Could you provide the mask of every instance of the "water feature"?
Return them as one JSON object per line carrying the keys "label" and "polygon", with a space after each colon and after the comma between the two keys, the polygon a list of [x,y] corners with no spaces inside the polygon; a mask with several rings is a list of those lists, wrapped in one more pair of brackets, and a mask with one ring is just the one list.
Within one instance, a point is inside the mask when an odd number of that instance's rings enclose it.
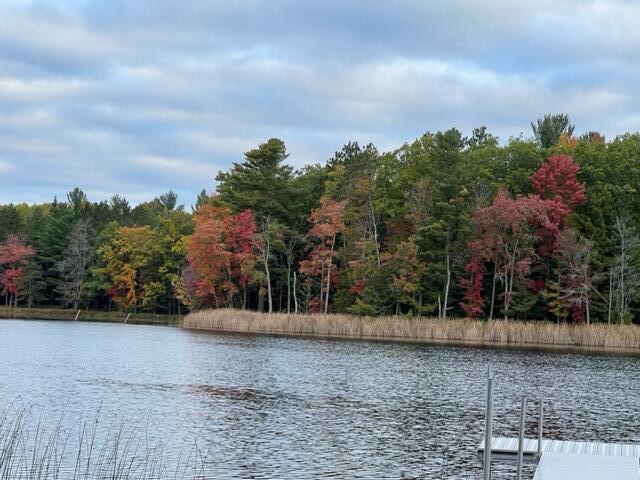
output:
{"label": "water feature", "polygon": [[[145,439],[160,439],[164,446],[163,461],[169,465],[193,442],[205,453],[204,469],[206,478],[434,478],[469,479],[482,478],[475,448],[482,435],[487,367],[492,364],[497,377],[494,431],[497,435],[517,436],[520,396],[550,399],[545,410],[546,438],[640,443],[640,359],[634,356],[371,342],[203,333],[168,327],[90,323],[0,320],[0,405],[29,404],[36,418],[42,413],[45,422],[57,422],[64,411],[63,424],[73,430],[79,418],[91,418],[99,412],[99,419],[120,418],[143,425]],[[535,406],[532,401],[527,426],[530,437],[536,432]],[[494,479],[504,478],[514,469],[498,466]]]}

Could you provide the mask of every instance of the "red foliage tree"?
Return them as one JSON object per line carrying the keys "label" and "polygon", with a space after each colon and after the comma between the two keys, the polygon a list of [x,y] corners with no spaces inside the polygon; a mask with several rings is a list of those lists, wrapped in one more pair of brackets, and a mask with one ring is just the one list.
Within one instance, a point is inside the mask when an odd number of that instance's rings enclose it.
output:
{"label": "red foliage tree", "polygon": [[557,200],[543,199],[537,195],[512,198],[504,190],[500,190],[490,207],[477,209],[475,215],[477,238],[469,244],[474,260],[466,268],[472,275],[472,280],[466,282],[467,294],[462,306],[470,311],[478,312],[477,300],[478,292],[481,288],[481,280],[478,267],[474,262],[492,262],[495,267],[495,273],[504,288],[501,294],[506,318],[511,304],[515,283],[526,281],[534,261],[535,245],[547,241],[547,236],[556,237],[564,220],[569,213],[569,209]]}
{"label": "red foliage tree", "polygon": [[[508,312],[515,282],[525,280],[529,274],[534,260],[534,253],[543,259],[556,251],[559,237],[567,218],[571,213],[573,208],[585,201],[585,185],[576,178],[580,168],[569,155],[557,155],[549,158],[536,172],[531,179],[534,194],[524,197],[510,198],[506,191],[500,190],[491,206],[477,210],[475,216],[478,238],[469,244],[474,258],[466,267],[472,279],[462,281],[467,291],[461,306],[469,316],[473,316],[481,313],[482,301],[480,293],[482,288],[482,262],[494,262],[496,276],[504,286],[503,297],[505,318]],[[544,276],[535,280],[536,290],[541,290],[544,286]]]}
{"label": "red foliage tree", "polygon": [[337,255],[335,248],[336,239],[338,234],[344,231],[345,227],[343,220],[345,203],[327,199],[323,199],[319,208],[312,211],[309,217],[312,227],[307,235],[318,242],[311,251],[308,258],[300,263],[300,271],[310,277],[319,277],[319,298],[314,300],[311,305],[320,310],[324,307],[324,312],[328,314],[329,296],[331,288],[338,284],[338,270],[333,261]]}
{"label": "red foliage tree", "polygon": [[485,272],[484,264],[477,258],[473,258],[465,268],[470,275],[470,279],[463,279],[460,281],[461,285],[465,290],[463,301],[459,304],[467,316],[471,318],[475,318],[483,313],[484,301],[482,296],[483,276]]}
{"label": "red foliage tree", "polygon": [[545,257],[554,253],[557,247],[557,241],[559,233],[567,218],[576,206],[584,202],[585,198],[585,185],[577,179],[579,168],[571,156],[565,155],[550,156],[531,178],[534,195],[530,197],[532,202],[537,195],[539,202],[550,201],[547,219],[533,220],[538,240],[537,252],[540,256]]}
{"label": "red foliage tree", "polygon": [[11,304],[11,298],[15,299],[16,306],[23,287],[22,280],[24,274],[24,270],[29,261],[35,254],[35,250],[31,247],[27,245],[16,235],[11,234],[0,246],[0,265],[2,268],[0,275],[0,284],[3,288],[2,292]]}
{"label": "red foliage tree", "polygon": [[256,260],[259,243],[257,239],[255,217],[250,210],[232,215],[228,209],[204,204],[198,211],[195,218],[196,223],[194,233],[186,241],[189,278],[185,278],[185,283],[200,300],[203,305],[232,305],[234,297],[238,292],[240,287],[245,288],[251,281],[251,276]]}
{"label": "red foliage tree", "polygon": [[250,209],[227,217],[224,222],[226,227],[225,242],[231,254],[231,272],[232,278],[237,279],[237,284],[244,288],[252,281],[252,273],[256,262],[257,252],[260,242],[257,237],[257,228],[254,214]]}
{"label": "red foliage tree", "polygon": [[542,165],[531,178],[533,192],[544,199],[549,199],[558,201],[570,208],[572,208],[584,202],[585,198],[585,185],[576,178],[579,171],[579,167],[574,161],[572,157],[567,155],[557,155],[549,157],[547,161]]}
{"label": "red foliage tree", "polygon": [[533,231],[536,244],[536,252],[542,257],[552,254],[556,250],[558,236],[567,218],[570,214],[571,210],[568,206],[557,199],[544,199],[537,195],[531,195],[526,197],[520,197],[519,199],[529,218],[528,222]]}

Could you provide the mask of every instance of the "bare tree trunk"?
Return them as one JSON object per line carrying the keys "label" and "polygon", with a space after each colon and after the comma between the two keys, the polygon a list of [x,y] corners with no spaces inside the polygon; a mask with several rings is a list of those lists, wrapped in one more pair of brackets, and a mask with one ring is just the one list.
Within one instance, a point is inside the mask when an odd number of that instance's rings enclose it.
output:
{"label": "bare tree trunk", "polygon": [[494,310],[495,298],[496,287],[497,273],[497,266],[495,262],[494,264],[494,271],[492,283],[492,287],[491,302],[490,308],[489,321],[493,319]]}
{"label": "bare tree trunk", "polygon": [[295,247],[297,243],[297,238],[293,233],[286,244],[285,254],[287,265],[287,313],[291,313],[291,302],[292,298],[291,283],[291,275],[293,270],[294,260],[294,253]]}
{"label": "bare tree trunk", "polygon": [[298,314],[298,310],[297,291],[296,292],[297,276],[295,270],[293,273],[293,292],[294,306],[294,310],[295,314]]}
{"label": "bare tree trunk", "polygon": [[287,313],[288,315],[291,311],[291,264],[289,260],[287,258]]}
{"label": "bare tree trunk", "polygon": [[309,313],[309,306],[311,298],[311,290],[309,286],[307,284],[307,286],[305,289],[305,312],[308,313]]}
{"label": "bare tree trunk", "polygon": [[625,252],[626,254],[625,242],[622,242],[621,249],[621,260],[620,283],[620,309],[619,316],[620,324],[622,324],[624,319],[624,314],[626,313],[625,296],[625,276],[626,264]]}
{"label": "bare tree trunk", "polygon": [[444,293],[444,302],[442,308],[442,320],[446,320],[447,313],[448,297],[450,286],[451,275],[450,262],[450,256],[447,251],[446,258],[446,268],[447,276]]}
{"label": "bare tree trunk", "polygon": [[270,242],[267,240],[265,244],[264,263],[266,279],[267,286],[268,306],[268,313],[273,313],[273,303],[272,296],[271,281],[269,265],[270,247]]}
{"label": "bare tree trunk", "polygon": [[508,318],[508,310],[510,306],[513,289],[514,281],[514,276],[515,264],[516,263],[512,262],[509,273],[509,277],[506,277],[505,286],[505,320],[509,319]]}
{"label": "bare tree trunk", "polygon": [[509,278],[506,274],[505,276],[504,295],[504,320],[508,319],[509,297]]}
{"label": "bare tree trunk", "polygon": [[609,326],[611,324],[612,308],[613,282],[613,269],[610,269],[609,282],[609,291],[608,312],[608,322]]}
{"label": "bare tree trunk", "polygon": [[380,247],[378,241],[377,224],[371,194],[369,194],[368,198],[368,202],[369,206],[373,229],[374,240],[376,252],[377,266],[379,270],[381,265],[380,254]]}
{"label": "bare tree trunk", "polygon": [[258,312],[262,313],[264,310],[264,295],[260,292],[259,291],[258,298],[258,308],[257,306]]}
{"label": "bare tree trunk", "polygon": [[324,305],[324,293],[323,295],[324,289],[324,274],[325,266],[323,261],[321,265],[320,287],[320,306]]}
{"label": "bare tree trunk", "polygon": [[588,295],[587,294],[586,301],[586,305],[585,303],[586,311],[586,319],[587,325],[590,325],[590,299]]}
{"label": "bare tree trunk", "polygon": [[504,304],[505,308],[504,315],[504,319],[507,320],[508,318],[508,311],[510,306],[511,300],[511,295],[513,291],[513,286],[515,266],[517,256],[519,240],[516,240],[514,243],[513,248],[508,261],[505,265],[505,293]]}
{"label": "bare tree trunk", "polygon": [[334,234],[332,241],[329,258],[328,270],[327,275],[327,283],[325,299],[325,308],[324,310],[326,315],[328,313],[329,301],[330,284],[333,255],[334,247],[335,245],[336,235]]}

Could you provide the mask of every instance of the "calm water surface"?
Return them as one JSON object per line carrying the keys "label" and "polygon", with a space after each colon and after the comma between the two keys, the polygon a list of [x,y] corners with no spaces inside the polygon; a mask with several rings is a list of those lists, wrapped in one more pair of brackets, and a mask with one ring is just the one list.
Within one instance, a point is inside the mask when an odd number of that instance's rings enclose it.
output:
{"label": "calm water surface", "polygon": [[[118,418],[143,422],[145,437],[164,441],[164,460],[170,464],[194,441],[206,454],[206,478],[434,478],[471,479],[482,478],[474,447],[482,437],[486,369],[491,364],[497,372],[495,434],[516,435],[520,397],[551,399],[545,411],[548,438],[632,442],[640,442],[640,359],[626,356],[405,344],[381,343],[199,333],[169,327],[9,320],[0,323],[0,404],[23,402],[55,423],[62,412],[71,429],[78,418],[90,418],[98,412],[101,419]],[[500,466],[493,478],[511,478],[512,470]],[[528,423],[529,435],[535,435],[534,404]]]}

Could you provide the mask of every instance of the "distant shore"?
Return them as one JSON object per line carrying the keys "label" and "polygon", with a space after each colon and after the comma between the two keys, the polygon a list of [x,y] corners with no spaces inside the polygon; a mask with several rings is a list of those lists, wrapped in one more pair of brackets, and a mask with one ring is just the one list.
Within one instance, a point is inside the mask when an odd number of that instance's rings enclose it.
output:
{"label": "distant shore", "polygon": [[578,325],[558,324],[540,321],[527,321],[497,320],[487,321],[467,319],[449,319],[444,321],[431,317],[407,317],[403,316],[365,317],[336,314],[297,315],[271,314],[229,309],[212,309],[191,313],[184,318],[183,327],[190,329],[210,331],[352,339],[430,343],[573,349],[581,349],[593,351],[619,351],[640,353],[640,325],[610,325],[604,324]]}
{"label": "distant shore", "polygon": [[[127,319],[127,323],[134,324],[171,325],[180,325],[184,316],[163,314],[141,313],[130,313],[119,311],[110,311],[81,310],[77,320],[84,321],[122,323]],[[77,310],[60,308],[32,308],[20,307],[16,308],[8,307],[0,307],[0,319],[54,320],[59,321],[71,321],[76,320]]]}

